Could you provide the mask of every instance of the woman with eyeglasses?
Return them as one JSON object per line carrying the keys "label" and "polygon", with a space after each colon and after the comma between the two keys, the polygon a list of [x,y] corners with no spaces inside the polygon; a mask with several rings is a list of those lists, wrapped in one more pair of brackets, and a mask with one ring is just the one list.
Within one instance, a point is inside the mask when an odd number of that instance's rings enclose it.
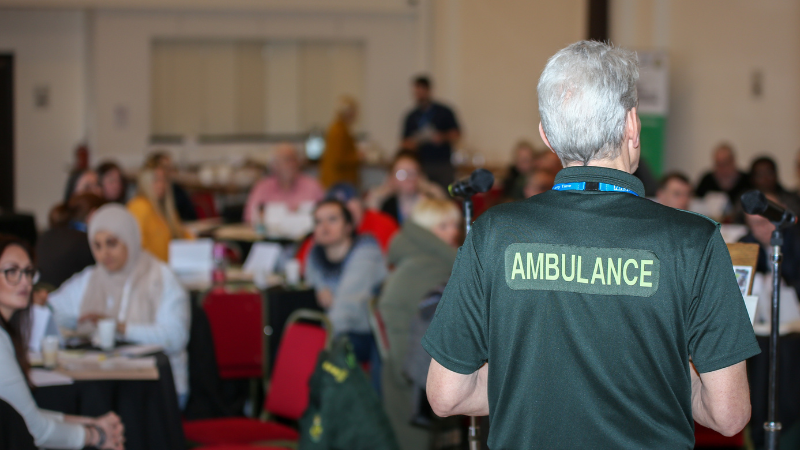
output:
{"label": "woman with eyeglasses", "polygon": [[117,321],[117,340],[133,343],[161,345],[170,361],[181,410],[188,399],[188,375],[186,346],[188,342],[190,318],[188,295],[168,267],[146,250],[142,249],[140,229],[136,220],[123,205],[109,203],[98,209],[89,222],[88,239],[97,264],[89,267],[69,279],[48,297],[57,323],[61,328],[77,330],[83,334],[91,333],[100,319],[111,318]]}
{"label": "woman with eyeglasses", "polygon": [[369,192],[366,199],[366,203],[369,208],[379,210],[391,216],[400,224],[410,215],[411,211],[419,200],[425,197],[443,199],[448,197],[440,186],[427,180],[422,170],[416,152],[407,150],[402,150],[397,153],[386,181],[381,185]]}
{"label": "woman with eyeglasses", "polygon": [[86,447],[117,450],[124,448],[124,428],[118,416],[112,412],[97,418],[71,416],[39,409],[31,394],[29,376],[30,365],[27,355],[27,336],[30,331],[30,311],[32,287],[38,276],[32,262],[31,254],[27,246],[15,237],[0,235],[0,398],[11,406],[22,416],[36,446],[57,449],[80,449]]}

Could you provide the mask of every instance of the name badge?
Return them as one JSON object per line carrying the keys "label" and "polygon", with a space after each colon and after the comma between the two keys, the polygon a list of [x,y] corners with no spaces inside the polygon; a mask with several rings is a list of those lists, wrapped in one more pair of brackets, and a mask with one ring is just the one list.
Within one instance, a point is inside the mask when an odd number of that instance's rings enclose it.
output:
{"label": "name badge", "polygon": [[625,295],[643,297],[650,297],[658,290],[660,270],[660,261],[654,253],[649,250],[617,248],[601,248],[529,243],[516,243],[508,246],[505,252],[505,276],[508,286],[515,290],[544,290],[606,295]]}

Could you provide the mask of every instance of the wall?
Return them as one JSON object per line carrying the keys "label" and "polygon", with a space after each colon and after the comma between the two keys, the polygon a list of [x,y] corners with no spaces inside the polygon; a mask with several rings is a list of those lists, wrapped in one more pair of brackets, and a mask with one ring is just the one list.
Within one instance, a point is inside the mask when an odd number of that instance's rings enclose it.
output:
{"label": "wall", "polygon": [[434,24],[433,69],[436,93],[454,106],[464,129],[464,146],[480,152],[490,163],[508,163],[514,143],[523,137],[540,146],[544,146],[538,134],[539,121],[536,86],[547,59],[558,50],[573,42],[585,38],[586,28],[586,2],[582,0],[564,0],[557,2],[542,0],[443,0],[434,2],[433,19]]}
{"label": "wall", "polygon": [[[85,138],[85,14],[80,12],[48,11],[3,11],[0,15],[0,52],[12,52],[15,57],[15,147],[16,205],[19,210],[35,212],[39,227],[46,226],[47,211],[61,198],[72,153],[77,144]],[[37,109],[34,104],[34,90],[36,86],[49,86],[50,102],[46,109]]]}
{"label": "wall", "polygon": [[135,162],[146,150],[150,133],[150,43],[157,38],[227,39],[336,39],[365,42],[366,50],[366,86],[364,110],[369,112],[362,117],[363,128],[385,149],[393,150],[397,144],[401,115],[409,102],[408,81],[418,69],[416,18],[414,14],[307,14],[273,13],[269,14],[174,12],[98,11],[94,16],[91,43],[91,71],[94,78],[92,102],[96,124],[91,133],[92,147],[100,157],[114,157],[127,164]]}
{"label": "wall", "polygon": [[[764,154],[772,155],[778,161],[781,180],[786,187],[795,187],[795,155],[800,146],[800,24],[800,4],[792,0],[769,0],[754,2],[743,0],[612,0],[612,39],[615,43],[633,48],[664,48],[670,54],[670,106],[665,167],[684,171],[694,179],[710,167],[710,153],[717,143],[724,140],[731,142],[737,151],[740,168],[747,170],[753,157]],[[752,96],[751,87],[755,71],[762,72],[763,96]]]}

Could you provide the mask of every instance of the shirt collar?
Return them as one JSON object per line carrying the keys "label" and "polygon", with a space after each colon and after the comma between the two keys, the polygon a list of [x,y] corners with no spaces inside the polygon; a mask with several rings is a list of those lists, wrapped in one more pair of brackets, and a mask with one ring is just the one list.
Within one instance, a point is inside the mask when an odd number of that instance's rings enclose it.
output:
{"label": "shirt collar", "polygon": [[555,184],[563,183],[582,182],[595,182],[611,184],[634,191],[641,197],[645,196],[644,186],[638,178],[628,173],[615,169],[601,167],[587,166],[574,166],[562,169],[556,176],[555,180]]}

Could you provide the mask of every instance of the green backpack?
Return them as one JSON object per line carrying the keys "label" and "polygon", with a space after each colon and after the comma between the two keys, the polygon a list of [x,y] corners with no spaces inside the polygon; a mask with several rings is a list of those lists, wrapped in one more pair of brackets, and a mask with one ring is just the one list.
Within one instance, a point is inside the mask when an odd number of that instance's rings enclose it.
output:
{"label": "green backpack", "polygon": [[393,431],[377,394],[370,384],[365,374],[357,362],[350,343],[346,337],[340,337],[335,340],[330,350],[325,350],[321,352],[314,372],[309,382],[310,389],[309,404],[299,423],[300,435],[299,450],[399,450]]}

